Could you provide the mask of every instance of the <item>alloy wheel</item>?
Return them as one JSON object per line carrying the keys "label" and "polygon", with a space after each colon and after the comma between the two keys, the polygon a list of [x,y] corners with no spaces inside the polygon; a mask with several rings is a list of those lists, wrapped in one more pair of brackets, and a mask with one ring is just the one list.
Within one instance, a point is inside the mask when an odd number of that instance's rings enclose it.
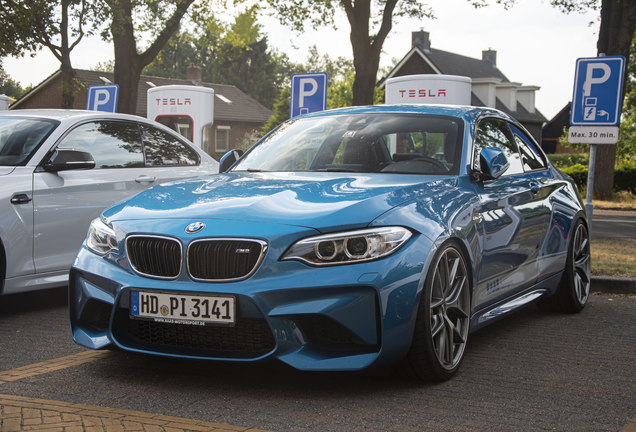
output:
{"label": "alloy wheel", "polygon": [[437,358],[441,366],[447,370],[453,369],[461,360],[467,340],[469,325],[470,295],[466,266],[460,252],[450,246],[441,255],[435,267],[432,283],[430,309],[431,307],[431,330],[433,342]]}
{"label": "alloy wheel", "polygon": [[576,230],[574,239],[573,250],[574,276],[574,286],[577,299],[581,305],[585,304],[588,298],[590,289],[590,278],[591,270],[590,251],[588,233],[584,225],[580,223]]}

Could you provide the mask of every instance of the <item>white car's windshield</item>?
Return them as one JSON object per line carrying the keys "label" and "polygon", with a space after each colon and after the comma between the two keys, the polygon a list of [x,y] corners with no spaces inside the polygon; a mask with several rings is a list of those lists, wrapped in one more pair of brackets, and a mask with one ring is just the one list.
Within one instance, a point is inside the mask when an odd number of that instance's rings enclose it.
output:
{"label": "white car's windshield", "polygon": [[57,125],[57,122],[45,120],[28,118],[0,117],[0,166],[15,166],[24,165],[44,140]]}
{"label": "white car's windshield", "polygon": [[457,174],[459,170],[463,125],[462,119],[440,116],[396,114],[355,114],[305,118],[284,124],[247,153],[231,171],[328,171],[427,174]]}

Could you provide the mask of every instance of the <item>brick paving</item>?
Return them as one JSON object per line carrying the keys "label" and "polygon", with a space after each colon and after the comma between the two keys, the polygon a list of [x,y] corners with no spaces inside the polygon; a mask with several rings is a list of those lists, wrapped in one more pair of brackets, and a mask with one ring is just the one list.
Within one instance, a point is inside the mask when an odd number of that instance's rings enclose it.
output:
{"label": "brick paving", "polygon": [[0,431],[5,432],[37,431],[42,432],[110,432],[138,431],[153,432],[179,432],[194,431],[235,432],[239,431],[260,432],[267,432],[259,429],[241,427],[224,424],[160,415],[149,414],[141,412],[117,409],[17,396],[13,396],[0,394]]}

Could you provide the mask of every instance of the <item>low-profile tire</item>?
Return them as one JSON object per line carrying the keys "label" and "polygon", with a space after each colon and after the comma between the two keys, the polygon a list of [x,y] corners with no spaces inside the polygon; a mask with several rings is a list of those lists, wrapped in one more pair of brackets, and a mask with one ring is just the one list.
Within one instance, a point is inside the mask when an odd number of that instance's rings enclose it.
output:
{"label": "low-profile tire", "polygon": [[466,263],[463,253],[450,241],[441,247],[436,254],[426,277],[419,304],[412,344],[406,357],[394,367],[396,371],[401,376],[429,381],[444,381],[453,377],[461,365],[468,337],[470,321],[470,285]]}
{"label": "low-profile tire", "polygon": [[537,303],[539,309],[545,311],[573,313],[577,313],[583,310],[587,302],[590,293],[591,271],[590,244],[588,231],[582,220],[578,219],[572,229],[572,234],[569,241],[567,258],[563,276],[557,294],[547,299],[541,301]]}

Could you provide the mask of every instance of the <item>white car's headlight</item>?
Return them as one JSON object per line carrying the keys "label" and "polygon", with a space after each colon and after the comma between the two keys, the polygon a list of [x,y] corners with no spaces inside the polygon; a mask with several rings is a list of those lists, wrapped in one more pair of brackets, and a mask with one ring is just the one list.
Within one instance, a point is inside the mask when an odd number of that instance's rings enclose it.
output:
{"label": "white car's headlight", "polygon": [[104,255],[110,252],[118,252],[118,248],[116,236],[113,229],[107,225],[99,218],[92,220],[87,234],[86,243],[87,247],[92,251],[100,255]]}
{"label": "white car's headlight", "polygon": [[391,254],[408,241],[412,234],[410,230],[400,227],[383,227],[332,234],[323,235],[307,238],[297,242],[282,256],[280,260],[299,260],[309,264],[319,266],[345,264],[374,260]]}

